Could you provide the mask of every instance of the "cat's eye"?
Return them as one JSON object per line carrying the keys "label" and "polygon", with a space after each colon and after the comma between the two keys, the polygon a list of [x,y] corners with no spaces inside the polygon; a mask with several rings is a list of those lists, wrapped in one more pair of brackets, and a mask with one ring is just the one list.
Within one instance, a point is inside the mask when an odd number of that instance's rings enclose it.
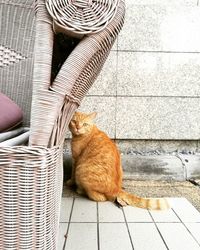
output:
{"label": "cat's eye", "polygon": [[75,120],[71,120],[71,124],[75,124]]}
{"label": "cat's eye", "polygon": [[83,123],[83,126],[87,126],[88,124],[87,123]]}

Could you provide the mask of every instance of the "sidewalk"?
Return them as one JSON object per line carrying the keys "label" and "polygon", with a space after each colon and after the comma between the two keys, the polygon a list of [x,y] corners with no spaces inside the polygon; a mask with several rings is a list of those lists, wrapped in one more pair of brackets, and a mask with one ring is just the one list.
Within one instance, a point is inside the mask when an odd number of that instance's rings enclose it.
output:
{"label": "sidewalk", "polygon": [[[127,190],[143,196],[158,196],[177,197],[175,198],[168,198],[173,208],[168,211],[157,212],[131,207],[118,208],[110,202],[97,203],[83,197],[78,196],[72,191],[65,188],[63,194],[60,223],[59,240],[59,245],[58,250],[127,250],[131,249],[138,250],[160,250],[164,249],[177,250],[200,250],[200,213],[196,210],[200,208],[200,188],[186,182],[148,182],[124,181],[124,185]],[[190,199],[193,205],[189,202],[186,198]]]}

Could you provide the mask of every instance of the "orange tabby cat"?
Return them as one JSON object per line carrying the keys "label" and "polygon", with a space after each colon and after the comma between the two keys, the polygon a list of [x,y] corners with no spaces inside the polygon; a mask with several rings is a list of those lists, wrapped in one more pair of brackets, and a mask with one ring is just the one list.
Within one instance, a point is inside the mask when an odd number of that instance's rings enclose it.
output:
{"label": "orange tabby cat", "polygon": [[71,144],[72,148],[72,153],[74,164],[72,171],[72,176],[70,180],[68,180],[67,185],[77,184],[77,192],[80,194],[86,194],[91,200],[98,201],[116,201],[122,205],[130,205],[142,208],[162,210],[170,208],[166,198],[141,198],[126,192],[127,191],[122,190],[122,175],[123,175],[120,158],[120,154],[116,146],[106,134],[98,129],[93,123],[93,119],[96,117],[96,113],[87,114],[76,112],[75,113],[70,123],[69,127],[72,134],[72,140]]}

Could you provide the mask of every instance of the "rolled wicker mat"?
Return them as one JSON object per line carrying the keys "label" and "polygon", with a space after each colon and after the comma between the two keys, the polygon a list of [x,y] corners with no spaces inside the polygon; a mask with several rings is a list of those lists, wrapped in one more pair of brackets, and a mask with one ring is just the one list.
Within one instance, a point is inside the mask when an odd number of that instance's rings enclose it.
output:
{"label": "rolled wicker mat", "polygon": [[80,35],[96,33],[104,29],[112,20],[116,13],[118,4],[119,4],[119,0],[46,0],[46,6],[49,13],[54,21],[54,28],[59,30],[64,29],[71,34]]}

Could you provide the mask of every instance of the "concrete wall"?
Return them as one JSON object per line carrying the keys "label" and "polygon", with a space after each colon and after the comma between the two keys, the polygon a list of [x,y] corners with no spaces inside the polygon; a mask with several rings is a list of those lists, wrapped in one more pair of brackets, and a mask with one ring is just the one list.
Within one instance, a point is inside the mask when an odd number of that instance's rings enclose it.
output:
{"label": "concrete wall", "polygon": [[200,3],[196,0],[178,0],[174,1],[168,0],[126,0],[126,15],[124,27],[119,36],[100,75],[80,107],[81,111],[98,111],[97,124],[113,138],[118,139],[124,146],[128,140],[135,147],[150,149],[159,149],[160,147],[178,149],[197,150],[199,148],[200,130]]}

